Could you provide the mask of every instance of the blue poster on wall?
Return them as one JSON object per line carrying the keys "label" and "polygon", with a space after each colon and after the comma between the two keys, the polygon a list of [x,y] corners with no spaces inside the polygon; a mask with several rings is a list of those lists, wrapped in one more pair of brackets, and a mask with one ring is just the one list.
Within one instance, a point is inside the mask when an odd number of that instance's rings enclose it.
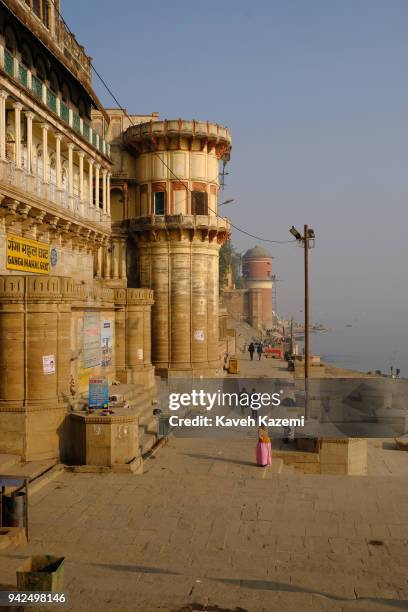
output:
{"label": "blue poster on wall", "polygon": [[97,378],[89,378],[89,409],[104,409],[109,407],[109,387],[107,378],[101,377]]}

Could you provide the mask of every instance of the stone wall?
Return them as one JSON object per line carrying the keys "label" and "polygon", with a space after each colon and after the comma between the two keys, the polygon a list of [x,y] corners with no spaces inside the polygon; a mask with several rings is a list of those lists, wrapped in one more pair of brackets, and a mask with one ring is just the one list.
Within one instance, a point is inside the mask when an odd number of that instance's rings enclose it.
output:
{"label": "stone wall", "polygon": [[72,278],[45,276],[8,276],[0,276],[0,452],[20,455],[24,460],[57,458],[64,455],[67,433],[64,422],[67,412],[87,396],[89,377],[105,375],[111,383],[117,374],[121,380],[150,386],[154,384],[153,369],[150,362],[150,311],[153,300],[151,290],[115,290],[94,284],[77,284]]}

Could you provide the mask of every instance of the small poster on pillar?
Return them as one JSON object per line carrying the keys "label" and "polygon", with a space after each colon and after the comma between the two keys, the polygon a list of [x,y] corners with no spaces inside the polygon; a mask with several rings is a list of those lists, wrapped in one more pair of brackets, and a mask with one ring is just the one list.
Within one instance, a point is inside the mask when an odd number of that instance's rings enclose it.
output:
{"label": "small poster on pillar", "polygon": [[112,322],[108,320],[103,320],[101,326],[101,367],[108,367],[112,365],[112,349],[113,351],[112,342]]}
{"label": "small poster on pillar", "polygon": [[50,374],[54,374],[55,372],[55,356],[53,355],[45,355],[47,356],[43,356],[42,361],[43,359],[43,373],[47,375]]}

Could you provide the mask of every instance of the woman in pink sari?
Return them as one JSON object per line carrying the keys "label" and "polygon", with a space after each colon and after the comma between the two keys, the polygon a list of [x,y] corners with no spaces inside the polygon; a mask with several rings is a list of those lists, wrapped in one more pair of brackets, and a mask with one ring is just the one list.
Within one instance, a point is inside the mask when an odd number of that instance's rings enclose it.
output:
{"label": "woman in pink sari", "polygon": [[259,428],[258,433],[258,441],[256,449],[256,461],[258,466],[266,467],[272,465],[272,453],[271,442],[267,430],[263,428]]}

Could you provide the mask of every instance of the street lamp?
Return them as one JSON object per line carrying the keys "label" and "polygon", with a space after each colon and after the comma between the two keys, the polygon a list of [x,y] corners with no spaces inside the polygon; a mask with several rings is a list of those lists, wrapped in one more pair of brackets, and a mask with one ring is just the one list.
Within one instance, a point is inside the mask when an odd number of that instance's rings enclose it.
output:
{"label": "street lamp", "polygon": [[229,199],[223,202],[218,204],[218,207],[226,205],[235,201],[234,199]]}
{"label": "street lamp", "polygon": [[314,246],[315,238],[315,233],[313,229],[308,227],[308,225],[304,225],[304,232],[303,237],[300,233],[293,225],[289,231],[296,239],[299,244],[304,250],[304,327],[305,349],[304,378],[305,376],[305,417],[308,418],[308,391],[309,369],[309,281],[308,258],[308,250]]}

